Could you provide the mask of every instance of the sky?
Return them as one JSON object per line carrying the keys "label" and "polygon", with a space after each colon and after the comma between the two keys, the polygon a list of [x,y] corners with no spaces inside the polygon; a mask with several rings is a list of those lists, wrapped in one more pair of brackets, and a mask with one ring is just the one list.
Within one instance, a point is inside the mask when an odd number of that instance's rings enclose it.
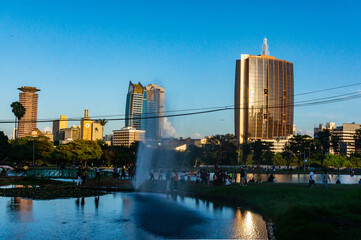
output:
{"label": "sky", "polygon": [[[153,83],[165,88],[165,111],[233,105],[234,101],[235,64],[242,54],[260,55],[264,36],[268,38],[270,55],[294,63],[295,94],[361,82],[361,1],[212,1],[160,1],[66,1],[57,1],[0,1],[0,120],[14,120],[10,104],[19,99],[17,87],[32,86],[39,88],[38,119],[57,119],[61,114],[70,117],[82,117],[85,108],[89,109],[89,116],[124,115],[126,97],[129,81],[140,82],[144,85]],[[360,98],[340,103],[294,108],[294,123],[299,132],[312,134],[315,125],[332,121],[339,125],[351,122],[361,123]],[[166,125],[172,136],[179,137],[200,137],[218,134],[234,133],[234,115],[232,110],[215,113],[166,119]],[[295,97],[295,102],[304,100],[349,93],[361,90],[361,85],[326,92]],[[111,121],[104,127],[105,135],[124,126],[124,121]],[[0,130],[11,137],[14,124],[0,124]],[[52,128],[52,123],[38,123],[38,129]],[[79,125],[78,121],[67,125]]]}

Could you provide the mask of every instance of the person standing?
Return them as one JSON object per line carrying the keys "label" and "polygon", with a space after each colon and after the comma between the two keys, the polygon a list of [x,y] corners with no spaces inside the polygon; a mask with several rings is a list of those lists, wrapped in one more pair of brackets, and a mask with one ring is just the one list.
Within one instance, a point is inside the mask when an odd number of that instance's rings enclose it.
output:
{"label": "person standing", "polygon": [[161,168],[158,170],[158,180],[163,180],[163,172]]}
{"label": "person standing", "polygon": [[309,184],[308,186],[310,189],[311,185],[314,189],[315,185],[314,174],[312,170],[309,175]]}
{"label": "person standing", "polygon": [[244,171],[244,185],[247,186],[247,166]]}
{"label": "person standing", "polygon": [[324,187],[327,191],[327,186],[328,182],[329,182],[331,181],[329,175],[328,176],[327,171],[325,168],[324,173],[323,175],[322,173],[322,181],[324,185]]}
{"label": "person standing", "polygon": [[154,174],[153,169],[151,169],[149,174],[150,176],[150,180],[154,180]]}
{"label": "person standing", "polygon": [[170,189],[170,178],[171,178],[170,174],[171,176],[170,171],[169,169],[166,174],[166,179],[167,183],[166,186],[166,190],[169,191]]}
{"label": "person standing", "polygon": [[95,182],[97,178],[99,183],[100,181],[100,168],[101,167],[97,166],[96,171],[96,176],[94,180],[94,182]]}
{"label": "person standing", "polygon": [[84,169],[83,168],[82,177],[82,185],[85,185],[87,176],[86,170]]}
{"label": "person standing", "polygon": [[240,183],[242,187],[243,185],[244,178],[245,176],[245,172],[243,168],[241,168],[240,177]]}

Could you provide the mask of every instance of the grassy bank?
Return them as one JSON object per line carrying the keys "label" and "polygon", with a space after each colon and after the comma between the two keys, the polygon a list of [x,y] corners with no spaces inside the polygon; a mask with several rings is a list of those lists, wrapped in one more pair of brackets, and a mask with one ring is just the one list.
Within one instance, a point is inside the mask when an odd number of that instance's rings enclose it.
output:
{"label": "grassy bank", "polygon": [[[316,185],[316,189],[308,189],[305,184],[255,184],[244,187],[237,185],[214,187],[209,187],[190,183],[179,187],[178,194],[183,194],[215,201],[219,201],[230,205],[248,208],[260,213],[268,219],[270,219],[276,224],[275,234],[277,239],[361,239],[361,186],[357,185],[329,185],[328,190],[324,190],[321,185]],[[144,187],[152,192],[160,189],[153,184],[146,184]],[[161,189],[166,188],[163,185]]]}

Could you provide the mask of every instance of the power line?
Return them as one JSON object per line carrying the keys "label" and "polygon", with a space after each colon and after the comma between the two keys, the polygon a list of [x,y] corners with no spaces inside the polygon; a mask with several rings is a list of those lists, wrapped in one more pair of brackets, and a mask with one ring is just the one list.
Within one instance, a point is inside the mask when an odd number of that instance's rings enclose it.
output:
{"label": "power line", "polygon": [[[349,84],[336,87],[329,88],[317,90],[309,91],[291,95],[289,97],[295,96],[300,96],[323,92],[340,89],[354,86],[358,86],[361,85],[361,81],[360,83]],[[225,105],[223,106],[208,107],[198,108],[192,108],[184,109],[172,110],[164,111],[163,113],[181,112],[190,111],[194,111],[209,110],[219,108],[233,107],[235,105]],[[91,116],[91,118],[96,119],[98,119],[110,117],[125,116],[125,114],[116,114],[114,115],[107,115]],[[38,122],[46,122],[58,120],[60,119],[46,118],[42,119],[38,119]],[[72,117],[67,119],[67,121],[80,121],[82,117]],[[283,98],[283,96],[278,97],[269,99],[267,100],[269,101],[277,100]],[[265,100],[261,100],[257,101],[249,102],[249,104],[253,104],[262,102]],[[144,115],[152,114],[156,114],[159,112],[145,112]],[[0,124],[1,123],[8,121],[13,121],[11,120],[0,120]],[[303,100],[306,101],[313,101],[313,99],[309,99],[311,100]],[[348,93],[351,94],[353,93]]]}
{"label": "power line", "polygon": [[[105,120],[112,121],[117,121],[145,119],[163,118],[168,117],[166,118],[185,116],[193,115],[197,115],[221,111],[239,109],[256,109],[254,110],[261,109],[281,108],[296,107],[300,107],[316,105],[331,103],[344,101],[361,98],[361,92],[355,92],[351,94],[345,94],[327,97],[325,98],[321,98],[305,101],[303,101],[296,103],[284,105],[265,106],[255,107],[242,107],[233,105],[224,107],[201,111],[184,113],[174,114],[159,116],[136,117],[124,118],[110,118]],[[36,122],[51,122],[55,120],[37,120]],[[0,121],[0,123],[14,123],[14,121]],[[82,119],[69,119],[66,121],[79,121]],[[26,121],[29,122],[34,122],[36,121]],[[55,119],[58,120],[60,119]],[[98,119],[93,119],[96,120]]]}

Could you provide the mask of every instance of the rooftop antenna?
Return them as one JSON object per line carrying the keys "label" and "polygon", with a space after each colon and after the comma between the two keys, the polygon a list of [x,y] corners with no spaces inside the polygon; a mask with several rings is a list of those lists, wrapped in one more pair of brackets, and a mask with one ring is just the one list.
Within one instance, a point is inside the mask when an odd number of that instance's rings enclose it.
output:
{"label": "rooftop antenna", "polygon": [[264,55],[269,56],[270,54],[268,49],[267,38],[265,37],[263,41],[262,52],[261,56],[262,55]]}

